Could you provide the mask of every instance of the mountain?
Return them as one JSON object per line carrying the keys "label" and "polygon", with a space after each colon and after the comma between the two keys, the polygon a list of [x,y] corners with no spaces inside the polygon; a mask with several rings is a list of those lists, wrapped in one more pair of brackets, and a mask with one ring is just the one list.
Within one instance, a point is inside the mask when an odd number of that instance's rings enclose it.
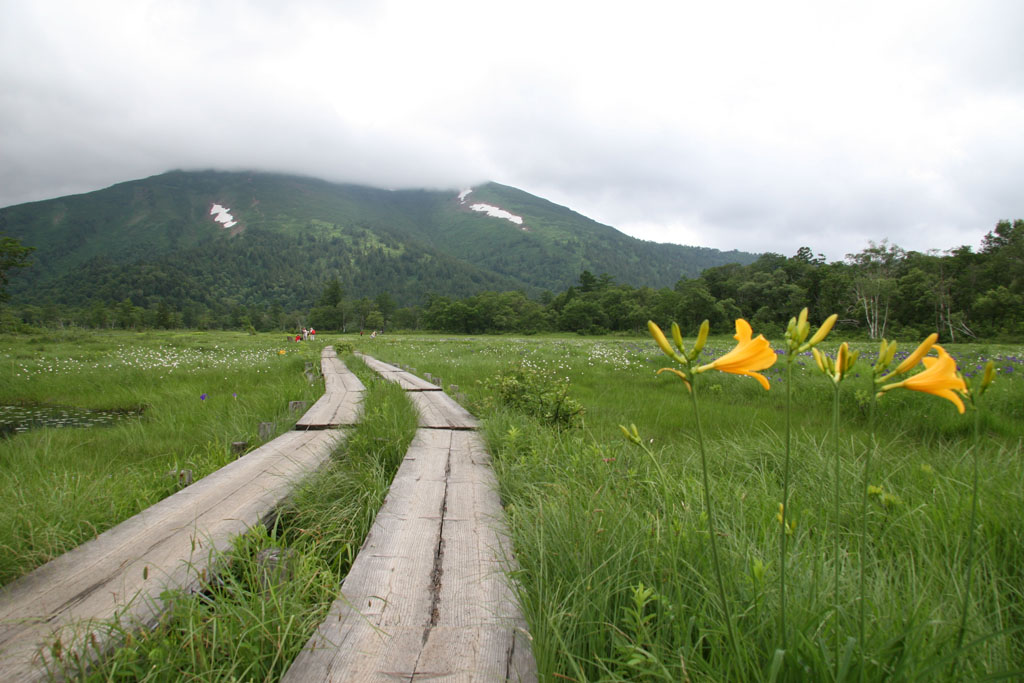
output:
{"label": "mountain", "polygon": [[755,254],[641,241],[556,204],[513,188],[490,182],[469,191],[388,190],[300,177],[251,172],[175,171],[93,192],[0,209],[0,232],[36,248],[33,265],[13,278],[9,290],[13,301],[39,304],[51,302],[82,306],[96,301],[119,302],[127,298],[140,307],[162,301],[176,308],[197,305],[280,305],[290,310],[310,307],[327,281],[338,277],[349,299],[388,292],[400,305],[423,302],[430,293],[459,297],[489,290],[560,291],[575,283],[584,269],[636,286],[672,286],[682,276],[696,277],[704,268],[729,263],[752,263]]}

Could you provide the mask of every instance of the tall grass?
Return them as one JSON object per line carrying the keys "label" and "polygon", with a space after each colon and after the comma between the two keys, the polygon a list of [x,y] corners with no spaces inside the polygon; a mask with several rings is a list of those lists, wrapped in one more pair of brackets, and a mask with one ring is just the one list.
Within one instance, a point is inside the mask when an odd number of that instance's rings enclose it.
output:
{"label": "tall grass", "polygon": [[106,427],[35,429],[0,440],[0,500],[4,500],[5,514],[0,517],[0,585],[78,545],[179,489],[178,470],[190,470],[196,480],[237,457],[230,444],[245,441],[250,448],[260,445],[259,422],[274,422],[277,434],[290,428],[299,416],[288,412],[288,400],[315,400],[322,391],[322,384],[309,382],[303,374],[306,362],[318,361],[321,344],[283,347],[276,337],[239,334],[154,333],[134,334],[70,332],[45,338],[0,336],[0,403],[25,405],[42,404],[125,411],[133,415]]}
{"label": "tall grass", "polygon": [[[1024,552],[1024,477],[1019,428],[1024,395],[1015,348],[952,347],[964,369],[972,370],[979,355],[1003,357],[1003,371],[987,397],[981,444],[974,590],[963,653],[955,649],[968,568],[968,521],[972,489],[971,426],[947,402],[930,396],[887,394],[880,406],[867,516],[868,548],[859,544],[861,480],[868,444],[872,356],[868,346],[839,392],[843,424],[836,461],[828,381],[809,370],[814,360],[800,355],[793,368],[793,422],[786,591],[788,650],[779,655],[778,509],[784,478],[784,368],[774,372],[768,395],[751,380],[725,376],[704,379],[701,395],[711,492],[722,508],[715,521],[725,581],[740,643],[738,656],[731,653],[716,593],[701,504],[700,465],[692,414],[679,379],[655,379],[653,371],[665,364],[653,342],[637,341],[382,339],[371,353],[455,380],[483,414],[521,569],[518,579],[540,669],[545,677],[575,680],[943,680],[956,657],[960,679],[1019,676],[1024,658],[1024,571],[1012,559]],[[488,400],[484,388],[473,381],[525,362],[572,381],[572,395],[588,409],[584,429],[559,432]],[[866,658],[860,659],[858,569],[865,565]],[[654,458],[622,439],[617,425],[635,423]],[[834,481],[843,481],[837,520]],[[717,340],[719,354],[733,344]]]}
{"label": "tall grass", "polygon": [[142,632],[126,626],[123,646],[89,669],[83,664],[78,672],[85,680],[108,681],[196,680],[201,681],[275,680],[283,674],[337,598],[341,583],[373,521],[416,428],[416,415],[400,387],[381,381],[359,361],[351,357],[346,359],[369,388],[364,400],[364,418],[324,469],[308,478],[266,524],[258,526],[237,540],[234,550],[219,560],[223,569],[199,593],[173,592],[164,596],[173,606],[154,630]]}

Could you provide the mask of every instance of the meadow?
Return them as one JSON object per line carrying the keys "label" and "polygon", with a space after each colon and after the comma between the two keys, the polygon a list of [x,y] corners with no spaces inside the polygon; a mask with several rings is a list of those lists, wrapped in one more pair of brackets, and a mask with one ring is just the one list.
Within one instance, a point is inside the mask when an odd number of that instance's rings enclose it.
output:
{"label": "meadow", "polygon": [[105,427],[32,429],[0,440],[0,496],[6,510],[0,518],[0,586],[92,537],[181,488],[189,475],[196,480],[235,459],[232,442],[246,442],[251,449],[263,442],[258,433],[259,422],[275,423],[275,435],[291,428],[298,416],[288,414],[288,400],[315,400],[323,390],[304,378],[305,362],[319,359],[319,345],[283,345],[284,335],[257,337],[241,334],[85,332],[69,331],[37,336],[0,336],[0,404],[31,412],[37,405],[109,411],[124,415]]}
{"label": "meadow", "polygon": [[[439,376],[484,423],[520,567],[515,578],[543,680],[987,680],[1022,676],[1024,628],[1024,468],[1021,457],[1024,414],[1021,346],[961,345],[948,347],[967,376],[996,360],[996,379],[983,398],[979,446],[973,447],[973,416],[934,396],[894,390],[880,399],[873,433],[870,428],[872,343],[854,344],[863,354],[840,389],[840,508],[836,518],[831,386],[807,353],[794,364],[791,465],[784,574],[779,553],[785,426],[785,375],[781,362],[766,372],[771,391],[749,378],[708,372],[697,385],[728,620],[717,597],[693,410],[682,381],[657,369],[670,364],[650,338],[355,336],[280,346],[277,335],[72,333],[56,339],[0,338],[0,403],[48,402],[142,413],[100,429],[43,429],[0,440],[0,470],[11,513],[2,523],[6,581],[177,489],[169,471],[188,466],[198,477],[229,460],[232,440],[256,442],[255,424],[266,420],[288,429],[287,399],[314,399],[322,389],[303,378],[303,363],[316,357],[322,343],[347,342],[374,356]],[[224,576],[206,592],[178,599],[174,613],[152,633],[130,633],[125,647],[85,675],[94,680],[261,680],[277,678],[323,614],[376,511],[416,423],[400,391],[374,378],[356,359],[345,358],[368,386],[367,417],[325,471],[310,479],[273,523],[240,539]],[[254,557],[268,547],[295,554],[295,572],[267,595]],[[975,547],[968,549],[974,455],[980,461]],[[730,337],[710,339],[703,357],[712,359],[734,346]],[[973,579],[962,646],[959,630],[972,555]],[[867,516],[862,513],[864,463],[871,454]],[[636,425],[638,439],[627,440],[619,426]],[[861,605],[867,614],[864,643],[859,639]],[[820,347],[834,356],[840,334]],[[782,576],[786,581],[786,610],[780,611]]]}
{"label": "meadow", "polygon": [[[1024,467],[1021,456],[1024,415],[1024,350],[1021,346],[959,345],[948,347],[969,380],[994,359],[997,376],[981,403],[979,493],[972,587],[963,638],[958,634],[968,570],[974,419],[939,397],[893,390],[879,400],[874,437],[868,426],[877,343],[858,343],[862,356],[840,387],[839,514],[836,519],[831,383],[819,373],[810,352],[795,357],[784,617],[780,609],[780,523],[785,447],[785,368],[781,361],[765,372],[772,389],[766,392],[753,379],[718,373],[701,374],[698,388],[723,582],[731,618],[727,624],[719,604],[704,501],[694,416],[685,387],[675,375],[655,371],[672,364],[650,339],[532,338],[409,338],[385,336],[363,344],[375,356],[440,376],[466,394],[469,408],[483,417],[521,568],[517,580],[540,669],[548,680],[986,680],[1023,675],[1024,628]],[[499,400],[511,376],[540,404],[564,393],[585,408],[576,426],[552,426],[552,410],[529,410],[530,400]],[[735,346],[731,337],[711,338],[704,352],[705,363]],[[872,454],[865,527],[863,465]],[[636,425],[640,446],[625,438],[620,426]],[[864,647],[859,640],[863,566]],[[909,340],[896,358],[905,357],[920,340]],[[821,346],[834,357],[838,339]]]}

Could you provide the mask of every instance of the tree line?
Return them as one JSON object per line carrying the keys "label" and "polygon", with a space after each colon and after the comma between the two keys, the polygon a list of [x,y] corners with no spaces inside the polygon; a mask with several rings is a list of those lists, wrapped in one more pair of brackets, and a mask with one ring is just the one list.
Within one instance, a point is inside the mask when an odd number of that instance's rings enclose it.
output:
{"label": "tree line", "polygon": [[321,331],[418,330],[471,334],[562,332],[597,334],[620,332],[643,333],[648,319],[665,326],[676,320],[685,329],[694,329],[707,318],[717,330],[728,328],[736,317],[743,317],[768,336],[779,336],[793,313],[806,306],[821,319],[835,311],[845,332],[871,338],[892,337],[915,338],[937,330],[945,341],[965,341],[976,338],[1018,340],[1024,336],[1024,220],[1001,221],[985,236],[978,252],[965,245],[943,253],[907,251],[884,240],[832,264],[805,247],[790,257],[768,252],[749,265],[730,264],[708,268],[697,278],[681,278],[673,288],[637,287],[583,270],[578,283],[557,294],[547,291],[533,297],[522,291],[487,291],[463,297],[428,294],[424,303],[401,307],[386,288],[373,297],[346,298],[346,286],[351,281],[343,267],[322,282],[319,296],[284,304],[185,296],[154,298],[147,300],[96,298],[79,306],[55,303],[3,308],[2,327],[64,325],[105,328],[222,328],[289,331],[308,325]]}
{"label": "tree line", "polygon": [[[730,264],[706,269],[698,278],[681,278],[673,288],[634,287],[584,270],[577,284],[556,295],[548,291],[533,299],[520,291],[486,292],[462,298],[430,296],[424,306],[370,309],[374,326],[470,334],[560,332],[599,334],[614,332],[644,333],[648,319],[665,326],[676,320],[685,329],[695,329],[706,318],[718,329],[728,328],[736,317],[744,317],[767,335],[780,336],[793,312],[807,307],[822,319],[834,312],[840,314],[840,328],[874,340],[885,336],[915,338],[937,330],[945,341],[967,341],[975,338],[1018,340],[1024,336],[1024,220],[1001,221],[984,238],[979,252],[966,245],[943,253],[907,251],[883,240],[832,264],[805,247],[790,257],[768,252],[749,265]],[[324,327],[344,329],[357,305],[345,301],[335,282],[310,315]],[[359,324],[367,319],[359,313]]]}

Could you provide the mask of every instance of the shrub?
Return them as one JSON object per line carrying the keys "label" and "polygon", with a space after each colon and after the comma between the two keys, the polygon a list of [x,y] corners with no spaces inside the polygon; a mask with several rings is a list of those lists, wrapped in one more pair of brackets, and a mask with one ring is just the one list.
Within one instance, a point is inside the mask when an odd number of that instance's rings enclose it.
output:
{"label": "shrub", "polygon": [[537,418],[547,424],[557,427],[577,427],[581,421],[584,409],[580,403],[568,395],[569,385],[568,379],[561,379],[545,374],[534,368],[521,366],[503,371],[486,384],[495,392],[502,405]]}

